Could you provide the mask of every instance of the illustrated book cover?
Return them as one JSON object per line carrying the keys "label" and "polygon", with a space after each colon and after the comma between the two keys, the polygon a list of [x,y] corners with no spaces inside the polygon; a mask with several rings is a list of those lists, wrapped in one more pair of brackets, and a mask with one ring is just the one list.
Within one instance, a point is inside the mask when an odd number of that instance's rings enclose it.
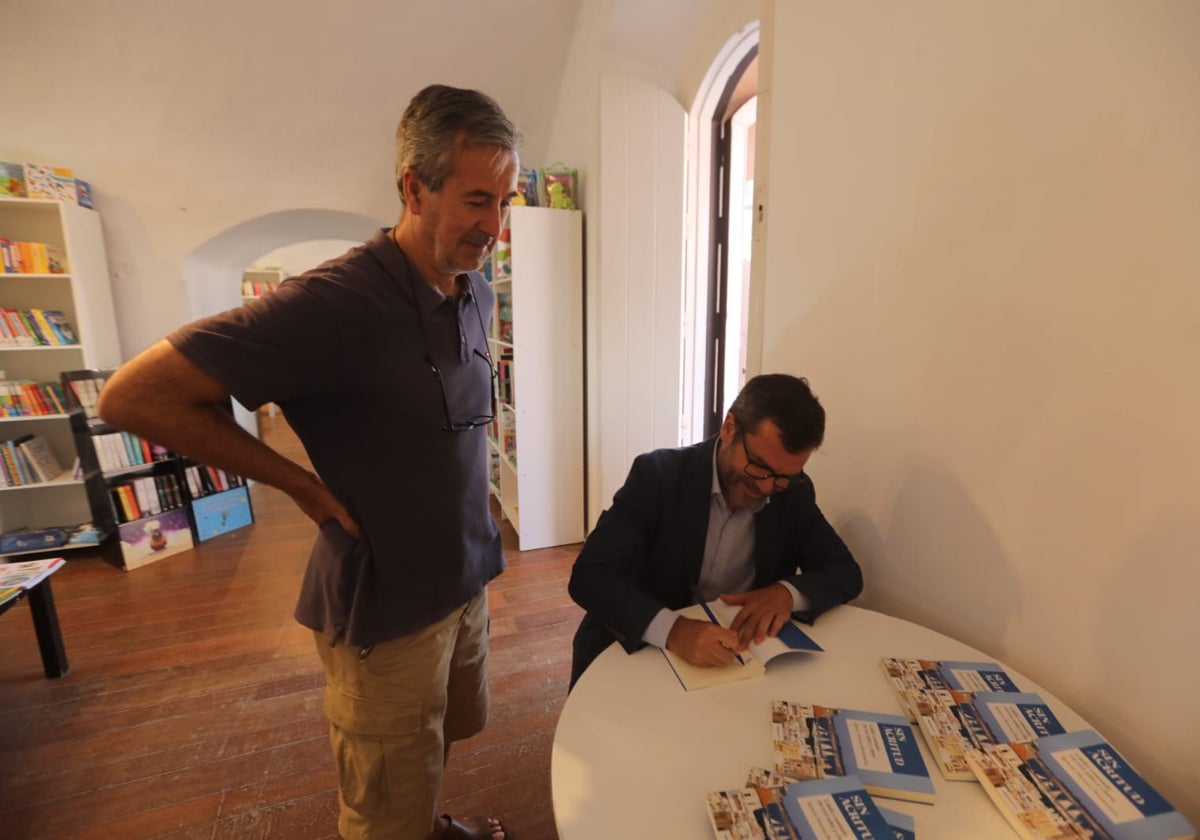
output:
{"label": "illustrated book cover", "polygon": [[[764,674],[766,664],[779,655],[802,652],[816,653],[824,650],[793,621],[787,621],[776,638],[766,638],[762,644],[751,643],[747,651],[740,654],[728,665],[709,668],[703,668],[691,664],[672,652],[662,648],[664,655],[680,682],[687,691],[736,681]],[[681,616],[729,627],[741,607],[718,600],[694,605],[676,612]]]}
{"label": "illustrated book cover", "polygon": [[935,660],[883,657],[879,663],[911,723],[917,721],[913,691],[937,690],[982,691],[1021,691],[999,663],[984,661]]}
{"label": "illustrated book cover", "polygon": [[872,840],[894,836],[891,829],[871,794],[860,779],[854,776],[805,781],[790,784],[786,787],[783,803],[786,813],[800,840]]}
{"label": "illustrated book cover", "polygon": [[196,522],[196,532],[200,541],[204,541],[252,523],[253,519],[248,495],[245,487],[238,487],[230,490],[209,495],[195,500],[191,503]]}
{"label": "illustrated book cover", "polygon": [[797,779],[857,776],[871,793],[877,796],[927,803],[934,802],[934,785],[920,751],[913,726],[901,715],[835,708],[777,700],[772,702],[771,717],[776,771]]}
{"label": "illustrated book cover", "polygon": [[123,568],[128,571],[192,548],[194,543],[186,509],[178,508],[149,518],[137,519],[118,526]]}
{"label": "illustrated book cover", "polygon": [[1088,729],[1036,739],[1032,744],[989,745],[968,755],[970,766],[994,804],[1020,837],[1030,840],[1075,840],[1079,838],[1106,838],[1110,840],[1192,840],[1197,832],[1118,752],[1095,731]]}
{"label": "illustrated book cover", "polygon": [[0,588],[17,587],[28,589],[38,584],[62,567],[65,563],[64,558],[50,558],[46,559],[0,564]]}

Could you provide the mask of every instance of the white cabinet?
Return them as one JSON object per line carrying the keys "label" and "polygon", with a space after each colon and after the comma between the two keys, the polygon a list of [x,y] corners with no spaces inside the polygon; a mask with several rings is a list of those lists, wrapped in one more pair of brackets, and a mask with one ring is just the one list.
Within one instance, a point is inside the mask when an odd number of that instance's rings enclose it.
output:
{"label": "white cabinet", "polygon": [[[99,217],[96,211],[65,202],[0,197],[0,239],[51,244],[66,256],[67,274],[0,274],[0,308],[22,310],[61,310],[80,343],[60,346],[24,346],[0,345],[0,367],[6,380],[59,381],[62,370],[115,367],[121,362],[108,270]],[[26,527],[70,526],[96,519],[96,511],[108,509],[99,475],[73,479],[70,468],[78,455],[70,416],[51,414],[35,416],[0,418],[0,439],[9,440],[36,433],[46,439],[66,472],[53,482],[0,489],[0,533]]]}
{"label": "white cabinet", "polygon": [[500,394],[499,416],[490,428],[492,489],[516,531],[522,551],[584,540],[585,495],[584,456],[584,368],[582,214],[576,211],[520,206],[511,208],[508,239],[495,255],[491,280],[498,300],[491,338]]}

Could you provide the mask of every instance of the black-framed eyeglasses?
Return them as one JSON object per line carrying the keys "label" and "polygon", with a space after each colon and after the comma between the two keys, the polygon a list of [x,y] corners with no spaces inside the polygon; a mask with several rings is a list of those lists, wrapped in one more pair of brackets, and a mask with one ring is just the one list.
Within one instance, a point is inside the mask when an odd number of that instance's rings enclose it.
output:
{"label": "black-framed eyeglasses", "polygon": [[787,488],[793,482],[801,483],[807,479],[803,470],[792,474],[785,474],[775,473],[760,463],[750,452],[746,443],[746,434],[739,424],[738,432],[747,462],[743,470],[745,474],[757,481],[772,480],[775,488],[781,490]]}
{"label": "black-framed eyeglasses", "polygon": [[[473,354],[484,361],[488,365],[490,382],[491,402],[491,413],[486,415],[478,415],[457,420],[453,419],[451,413],[442,372],[433,360],[423,319],[418,312],[418,318],[424,339],[426,352],[425,360],[438,384],[446,422],[442,427],[445,431],[460,432],[487,425],[496,418],[498,402],[496,387],[497,371],[492,361],[490,350],[483,352],[473,348]],[[477,299],[472,292],[472,302],[476,311],[477,318],[486,347],[488,346],[488,334],[483,322]]]}
{"label": "black-framed eyeglasses", "polygon": [[458,420],[452,419],[442,374],[439,368],[427,354],[426,359],[439,385],[446,423],[442,427],[444,431],[459,432],[487,425],[496,417],[498,400],[496,390],[496,384],[497,372],[492,362],[490,352],[485,354],[474,348],[473,354],[481,359],[488,365],[491,384],[491,413]]}

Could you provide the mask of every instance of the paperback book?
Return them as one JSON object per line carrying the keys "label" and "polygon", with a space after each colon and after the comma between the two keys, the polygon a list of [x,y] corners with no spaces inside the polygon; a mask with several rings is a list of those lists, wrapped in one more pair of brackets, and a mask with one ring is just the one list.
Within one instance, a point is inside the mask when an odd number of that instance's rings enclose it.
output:
{"label": "paperback book", "polygon": [[776,772],[798,779],[857,776],[869,792],[877,796],[927,803],[934,802],[934,786],[920,750],[913,727],[900,715],[808,705],[778,700],[772,703],[772,728]]}
{"label": "paperback book", "polygon": [[933,690],[986,691],[1021,691],[999,663],[983,661],[930,660],[886,657],[879,662],[910,722],[917,722],[914,692]]}
{"label": "paperback book", "polygon": [[[883,659],[882,664],[910,720],[916,722],[942,776],[951,781],[975,781],[975,776],[967,762],[967,753],[984,745],[1010,742],[1027,743],[1035,738],[1066,732],[1065,728],[1038,694],[1017,691],[1015,684],[997,663]],[[974,686],[981,690],[962,690],[957,686]],[[1000,690],[987,690],[992,685]]]}
{"label": "paperback book", "polygon": [[863,782],[853,775],[845,777],[797,782],[787,786],[783,802],[785,813],[800,840],[871,840],[896,836]]}
{"label": "paperback book", "polygon": [[[727,665],[709,668],[696,667],[667,649],[661,650],[680,682],[687,691],[763,675],[768,662],[781,654],[822,652],[822,648],[793,621],[787,621],[776,637],[764,639],[762,644],[751,643],[746,651],[739,654]],[[718,600],[694,605],[678,611],[679,616],[709,622],[728,628],[741,607]]]}
{"label": "paperback book", "polygon": [[1078,840],[1082,838],[1106,838],[1110,840],[1189,840],[1196,837],[1196,830],[1099,734],[1089,729],[1037,739],[1031,744],[991,744],[968,754],[968,763],[990,798],[1019,836],[1028,840]]}
{"label": "paperback book", "polygon": [[[823,792],[808,787],[808,795],[831,795],[830,788],[850,788],[869,798],[859,779],[852,777],[798,783],[770,770],[752,767],[745,787],[711,793],[706,797],[710,824],[717,840],[798,840],[805,837],[853,838],[860,835],[851,834],[805,835],[787,812],[785,803],[789,790],[805,793],[804,785],[819,785],[826,788]],[[878,836],[880,840],[916,840],[914,817],[872,803],[888,827],[887,833]]]}
{"label": "paperback book", "polygon": [[51,558],[47,559],[0,564],[0,588],[17,587],[29,589],[40,583],[63,566],[66,561],[62,558]]}

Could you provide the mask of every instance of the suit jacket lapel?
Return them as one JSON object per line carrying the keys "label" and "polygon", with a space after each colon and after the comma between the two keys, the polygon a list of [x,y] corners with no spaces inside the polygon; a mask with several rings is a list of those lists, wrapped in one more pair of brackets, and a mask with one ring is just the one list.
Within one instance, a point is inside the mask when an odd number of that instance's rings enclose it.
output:
{"label": "suit jacket lapel", "polygon": [[711,502],[713,452],[716,444],[715,436],[695,446],[690,454],[681,488],[682,498],[680,510],[685,519],[680,525],[679,531],[683,544],[685,566],[689,588],[688,598],[692,597],[697,585],[703,560]]}
{"label": "suit jacket lapel", "polygon": [[780,537],[779,501],[770,501],[754,516],[755,528],[755,543],[754,556],[756,581],[755,588],[761,588],[777,580],[778,571],[773,559],[776,555]]}

